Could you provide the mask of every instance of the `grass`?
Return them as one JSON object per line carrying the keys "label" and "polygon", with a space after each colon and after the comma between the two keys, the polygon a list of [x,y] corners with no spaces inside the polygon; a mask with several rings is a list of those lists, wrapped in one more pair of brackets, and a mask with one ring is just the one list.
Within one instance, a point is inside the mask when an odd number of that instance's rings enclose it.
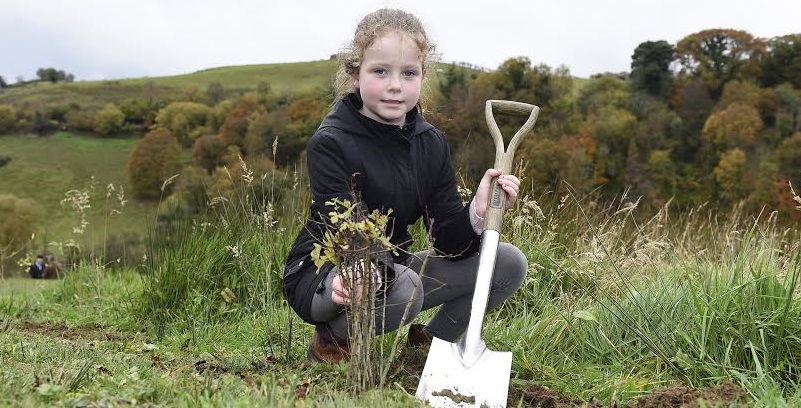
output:
{"label": "grass", "polygon": [[0,281],[0,298],[9,298],[19,296],[29,296],[27,295],[38,293],[44,290],[58,285],[58,281],[50,280],[36,280],[25,277],[6,277]]}
{"label": "grass", "polygon": [[85,108],[98,109],[111,101],[117,103],[132,98],[145,98],[168,99],[187,88],[195,87],[203,93],[210,82],[219,81],[227,92],[240,93],[254,90],[261,81],[269,83],[274,93],[279,94],[300,93],[329,85],[336,70],[336,62],[328,60],[306,62],[252,65],[213,68],[182,75],[94,81],[80,81],[72,83],[38,83],[24,87],[7,89],[0,94],[0,104],[7,103],[22,104],[43,102],[48,105],[66,104],[74,102]]}
{"label": "grass", "polygon": [[214,81],[220,82],[225,89],[248,90],[254,90],[259,82],[263,81],[269,83],[272,90],[279,94],[300,93],[328,85],[332,80],[337,68],[337,63],[333,59],[307,62],[248,65],[212,68],[199,71],[190,74],[152,78],[142,78],[122,80],[120,84],[128,85],[143,84],[149,81],[154,81],[159,85],[180,88],[191,86],[198,86],[204,90],[207,85]]}
{"label": "grass", "polygon": [[[707,406],[798,406],[801,402],[798,367],[801,348],[800,302],[798,284],[801,250],[799,231],[778,225],[775,218],[746,215],[738,211],[715,212],[700,208],[681,213],[667,206],[651,216],[636,215],[636,204],[624,197],[604,207],[587,203],[591,198],[522,197],[507,217],[503,238],[517,245],[528,256],[530,269],[523,288],[500,308],[488,313],[483,335],[491,349],[513,351],[509,406],[531,406],[547,400],[533,397],[547,391],[552,399],[578,404],[596,399],[605,406],[633,404],[662,387],[688,386],[707,391],[728,383],[738,392],[733,399],[713,399]],[[178,226],[148,253],[148,263],[140,270],[111,271],[93,262],[83,264],[60,281],[41,287],[12,283],[0,296],[0,405],[25,406],[147,405],[152,406],[359,406],[402,407],[419,405],[413,395],[425,355],[411,352],[396,360],[380,353],[381,363],[388,367],[386,387],[357,393],[349,382],[351,365],[328,366],[308,363],[304,355],[313,328],[294,317],[279,292],[284,257],[301,223],[309,198],[307,189],[292,186],[293,194],[274,194],[269,185],[290,185],[276,175],[261,177],[244,168],[230,196],[212,201],[211,217]],[[403,331],[378,338],[377,349],[403,338]],[[419,243],[425,231],[415,230]]]}
{"label": "grass", "polygon": [[[7,136],[0,137],[0,154],[9,156],[13,159],[0,169],[0,194],[13,194],[20,198],[33,199],[43,209],[39,229],[41,237],[34,242],[37,246],[47,242],[66,240],[72,236],[72,229],[76,221],[69,209],[62,208],[60,203],[67,191],[74,189],[86,190],[93,179],[100,196],[104,196],[108,183],[128,190],[127,160],[137,139],[105,139],[83,136],[67,132],[61,132],[47,137]],[[93,202],[95,207],[89,220],[92,225],[103,225],[105,220],[110,219],[107,236],[126,231],[145,234],[156,207],[155,203],[128,200],[123,211],[126,216],[109,218],[103,211],[102,202]],[[101,228],[91,228],[91,232],[104,233]]]}

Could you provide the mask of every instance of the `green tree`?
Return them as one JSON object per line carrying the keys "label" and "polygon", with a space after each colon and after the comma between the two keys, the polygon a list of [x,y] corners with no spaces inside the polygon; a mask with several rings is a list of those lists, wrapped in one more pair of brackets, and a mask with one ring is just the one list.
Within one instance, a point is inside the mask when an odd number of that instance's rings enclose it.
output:
{"label": "green tree", "polygon": [[16,124],[17,118],[17,112],[15,108],[11,105],[4,104],[0,104],[0,134],[8,133],[14,130]]}
{"label": "green tree", "polygon": [[577,99],[578,108],[583,115],[588,116],[595,114],[605,109],[612,108],[624,108],[630,97],[630,90],[623,79],[606,75],[596,77],[591,79],[581,87]]}
{"label": "green tree", "polygon": [[157,125],[165,128],[185,146],[191,146],[195,138],[202,134],[207,132],[206,125],[212,108],[202,103],[181,101],[171,103],[160,110],[156,116],[155,120]]}
{"label": "green tree", "polygon": [[[563,66],[554,69],[544,64],[533,65],[527,57],[509,58],[501,64],[496,71],[480,75],[475,80],[470,82],[468,97],[470,101],[465,112],[469,117],[473,117],[480,127],[472,129],[484,132],[483,116],[477,113],[483,112],[486,99],[502,99],[519,101],[534,104],[540,107],[539,117],[536,128],[537,133],[543,137],[557,138],[565,134],[575,133],[577,128],[573,119],[575,105],[572,104],[573,96],[573,79],[568,69]],[[514,134],[521,124],[514,118],[500,117],[497,123],[504,134]]]}
{"label": "green tree", "polygon": [[673,74],[670,69],[670,65],[676,58],[676,51],[674,46],[663,40],[659,41],[646,41],[637,46],[632,56],[630,79],[631,85],[635,91],[643,91],[657,98],[664,99],[668,97],[672,92]]}
{"label": "green tree", "polygon": [[797,192],[801,189],[801,132],[798,132],[783,140],[778,148],[775,152],[777,162],[779,167],[779,171],[783,177],[791,181]]}
{"label": "green tree", "polygon": [[36,76],[42,81],[48,81],[54,83],[61,81],[71,82],[74,81],[74,74],[69,74],[62,70],[58,70],[52,67],[46,68],[39,68],[36,72]]}
{"label": "green tree", "polygon": [[791,34],[770,39],[767,43],[767,54],[762,63],[761,68],[760,83],[766,87],[772,87],[784,83],[789,83],[797,89],[801,89],[801,34]]}
{"label": "green tree", "polygon": [[0,77],[0,89],[2,89],[8,87],[8,84],[5,79],[1,76]]}
{"label": "green tree", "polygon": [[780,138],[785,138],[793,133],[801,130],[801,92],[793,88],[793,86],[787,83],[776,86],[775,90],[779,104],[777,116],[778,116],[777,123],[780,134]]}
{"label": "green tree", "polygon": [[123,129],[125,121],[125,114],[113,103],[109,103],[98,112],[95,114],[93,122],[93,131],[102,135],[109,135],[119,133]]}
{"label": "green tree", "polygon": [[[159,198],[162,194],[162,187],[167,179],[179,173],[181,169],[180,159],[181,147],[177,140],[166,129],[160,128],[146,134],[134,147],[129,157],[128,165],[129,179],[135,196],[140,198],[149,199]],[[164,193],[169,193],[169,185]]]}
{"label": "green tree", "polygon": [[710,91],[707,85],[699,79],[681,80],[676,95],[675,110],[680,119],[680,141],[674,147],[674,157],[679,161],[685,163],[693,163],[697,158],[701,145],[701,135],[703,127],[715,104],[709,95]]}
{"label": "green tree", "polygon": [[445,97],[450,97],[452,91],[457,87],[462,88],[466,87],[467,81],[467,77],[465,72],[465,68],[459,67],[455,63],[451,63],[444,71],[438,85],[439,90],[441,95]]}
{"label": "green tree", "polygon": [[723,86],[728,82],[735,79],[754,80],[758,79],[761,60],[766,50],[766,44],[762,39],[756,38],[744,31],[729,29],[712,29],[701,31],[687,36],[679,41],[676,48],[679,59],[683,67],[683,73],[692,77],[701,77],[709,87],[715,100],[719,97]]}
{"label": "green tree", "polygon": [[538,191],[535,191],[535,195],[539,193],[554,192],[562,191],[560,188],[563,181],[569,181],[567,171],[571,167],[570,162],[571,157],[565,145],[553,140],[547,139],[538,139],[528,144],[524,148],[521,156],[526,157],[526,161],[525,176]]}
{"label": "green tree", "polygon": [[207,101],[210,106],[214,106],[225,98],[225,90],[222,84],[218,81],[213,81],[208,84],[205,92]]}
{"label": "green tree", "polygon": [[652,187],[650,199],[653,204],[659,206],[671,198],[676,195],[677,183],[677,171],[676,166],[671,159],[671,150],[652,150],[647,160],[646,169],[653,187]]}
{"label": "green tree", "polygon": [[144,129],[149,128],[154,122],[157,113],[149,102],[142,98],[130,98],[121,102],[120,109],[124,114],[126,123],[136,125]]}
{"label": "green tree", "polygon": [[609,106],[600,110],[591,120],[597,140],[598,146],[595,164],[595,179],[611,194],[618,194],[624,185],[624,177],[629,158],[635,152],[631,151],[631,143],[635,133],[637,121],[636,117],[626,109]]}

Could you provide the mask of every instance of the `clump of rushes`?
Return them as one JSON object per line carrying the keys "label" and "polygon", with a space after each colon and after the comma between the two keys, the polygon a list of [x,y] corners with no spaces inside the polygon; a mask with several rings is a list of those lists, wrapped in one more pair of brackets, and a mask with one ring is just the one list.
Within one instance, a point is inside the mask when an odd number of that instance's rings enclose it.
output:
{"label": "clump of rushes", "polygon": [[372,388],[380,381],[381,361],[373,346],[375,338],[375,317],[381,302],[380,286],[387,283],[377,279],[363,279],[363,276],[375,276],[372,271],[378,252],[397,252],[385,233],[391,210],[384,214],[376,210],[366,214],[362,210],[358,200],[351,201],[336,199],[325,204],[334,209],[328,215],[330,224],[335,228],[326,231],[321,242],[315,244],[311,256],[319,270],[327,264],[331,264],[339,271],[353,271],[339,275],[343,278],[345,287],[351,294],[348,312],[351,320],[351,333],[350,337],[351,355],[349,375],[351,387],[357,392]]}

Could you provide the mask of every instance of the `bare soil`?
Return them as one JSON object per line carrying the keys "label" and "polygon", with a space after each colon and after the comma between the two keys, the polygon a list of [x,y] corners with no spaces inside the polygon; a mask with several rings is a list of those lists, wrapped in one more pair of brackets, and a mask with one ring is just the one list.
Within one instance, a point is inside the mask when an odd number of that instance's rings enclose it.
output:
{"label": "bare soil", "polygon": [[17,325],[10,326],[21,331],[71,340],[92,340],[115,341],[122,341],[129,340],[131,337],[126,334],[107,329],[101,325],[82,326],[70,327],[63,323],[43,322],[22,322]]}
{"label": "bare soil", "polygon": [[[700,408],[702,400],[705,407],[743,407],[750,406],[747,392],[734,383],[728,382],[710,388],[696,389],[680,384],[656,389],[651,393],[626,403],[625,408]],[[594,398],[587,400],[574,398],[541,385],[532,383],[523,387],[510,385],[508,406],[555,408],[582,407],[588,408],[601,407],[619,408],[624,406],[614,401],[603,402]],[[415,393],[427,356],[427,349],[404,349],[391,371],[391,382],[399,383],[410,393]]]}

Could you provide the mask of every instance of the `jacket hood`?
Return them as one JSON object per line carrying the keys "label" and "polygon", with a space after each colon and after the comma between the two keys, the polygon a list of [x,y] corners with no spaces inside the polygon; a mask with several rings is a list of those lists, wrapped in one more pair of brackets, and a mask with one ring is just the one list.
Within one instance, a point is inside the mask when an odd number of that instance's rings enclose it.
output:
{"label": "jacket hood", "polygon": [[359,95],[355,93],[349,93],[336,102],[331,112],[323,121],[318,129],[329,127],[337,128],[362,137],[389,137],[394,138],[398,136],[409,139],[433,129],[433,125],[427,122],[420,114],[417,107],[406,113],[406,123],[402,126],[381,123],[360,113],[363,103]]}

